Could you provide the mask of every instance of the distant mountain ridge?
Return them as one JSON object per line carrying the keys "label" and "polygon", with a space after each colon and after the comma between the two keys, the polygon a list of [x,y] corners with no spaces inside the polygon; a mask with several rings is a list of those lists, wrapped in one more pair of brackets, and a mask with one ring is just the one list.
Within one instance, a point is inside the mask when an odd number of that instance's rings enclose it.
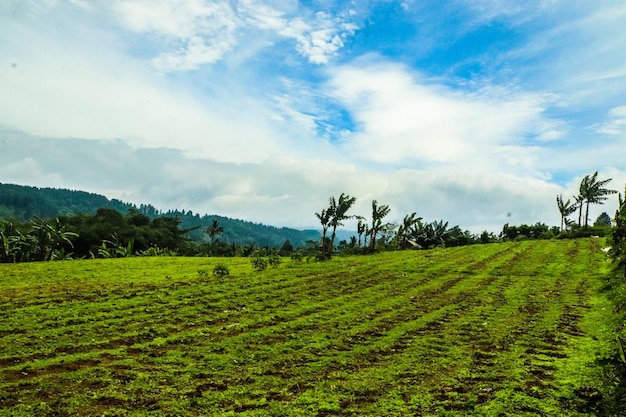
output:
{"label": "distant mountain ridge", "polygon": [[207,234],[203,232],[215,219],[225,231],[217,237],[223,242],[230,244],[281,247],[287,239],[295,247],[304,246],[309,240],[318,241],[321,235],[318,230],[300,230],[284,227],[280,228],[217,215],[200,215],[191,211],[177,210],[161,211],[149,204],[136,205],[116,199],[109,199],[103,195],[75,190],[37,187],[0,183],[0,219],[9,219],[21,221],[29,221],[35,217],[48,218],[84,213],[93,214],[100,208],[110,208],[125,214],[134,209],[152,218],[161,217],[179,217],[181,229],[193,229],[187,234],[193,241],[201,242],[210,240]]}

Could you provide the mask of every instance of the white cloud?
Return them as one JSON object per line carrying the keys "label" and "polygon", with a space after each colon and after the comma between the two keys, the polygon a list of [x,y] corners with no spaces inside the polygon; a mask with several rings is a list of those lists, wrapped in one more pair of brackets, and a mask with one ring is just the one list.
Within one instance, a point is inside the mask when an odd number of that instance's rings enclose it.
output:
{"label": "white cloud", "polygon": [[322,11],[317,11],[311,17],[307,14],[301,16],[297,15],[290,17],[284,12],[275,9],[267,5],[250,0],[240,2],[240,12],[247,17],[246,21],[258,28],[273,31],[283,37],[295,40],[297,52],[313,64],[327,64],[332,56],[344,46],[345,39],[353,34],[359,28],[353,21],[353,13],[349,10],[334,16]]}
{"label": "white cloud", "polygon": [[387,63],[372,63],[360,61],[331,71],[329,92],[351,110],[361,128],[344,143],[345,148],[365,159],[379,162],[418,161],[426,163],[452,163],[479,167],[489,160],[489,166],[495,169],[507,168],[496,160],[512,146],[516,145],[515,156],[529,140],[545,140],[560,135],[557,129],[563,129],[562,122],[549,120],[542,115],[548,98],[538,94],[519,93],[500,88],[484,88],[478,91],[465,93],[455,92],[446,87],[417,78],[403,67]]}
{"label": "white cloud", "polygon": [[[217,79],[213,96],[202,95],[157,76],[146,62],[127,56],[116,35],[90,29],[88,20],[84,25],[77,25],[66,31],[54,21],[48,21],[43,13],[34,17],[18,16],[12,19],[3,19],[4,26],[18,41],[11,47],[3,47],[0,57],[0,89],[3,93],[0,103],[0,123],[41,137],[69,137],[93,139],[118,138],[132,141],[138,146],[158,147],[167,146],[183,149],[197,156],[207,156],[219,161],[259,161],[278,154],[294,152],[295,143],[267,120],[267,109],[262,100],[256,100],[242,92],[230,89],[228,74],[217,75],[225,80],[222,86]],[[297,142],[298,148],[303,145],[302,152],[306,152],[306,142]]]}
{"label": "white cloud", "polygon": [[351,13],[333,16],[323,11],[318,11],[311,16],[305,8],[296,9],[291,5],[279,5],[283,10],[252,0],[242,0],[233,7],[230,2],[221,0],[124,0],[115,2],[112,9],[122,24],[131,31],[157,35],[164,44],[161,48],[165,51],[153,58],[152,62],[158,69],[166,72],[194,70],[205,64],[212,64],[224,58],[225,54],[237,47],[247,47],[239,44],[246,41],[245,34],[259,30],[269,32],[276,36],[296,40],[295,50],[310,62],[316,64],[326,64],[335,53],[343,47],[345,39],[353,34],[357,27],[350,19]]}
{"label": "white cloud", "polygon": [[64,184],[63,178],[63,173],[47,173],[43,172],[38,162],[32,157],[25,157],[18,160],[14,160],[5,164],[2,169],[2,182],[7,183],[14,183],[32,186],[49,187],[62,187]]}
{"label": "white cloud", "polygon": [[[327,205],[329,197],[345,192],[358,198],[352,213],[369,217],[373,198],[393,208],[387,220],[399,222],[404,215],[415,211],[429,221],[442,219],[476,232],[486,229],[497,233],[505,222],[518,224],[541,221],[556,225],[559,217],[553,202],[555,195],[563,192],[563,188],[542,179],[497,173],[488,176],[469,169],[433,170],[406,169],[378,171],[349,164],[302,158],[276,158],[259,163],[220,163],[204,159],[189,159],[179,152],[162,149],[151,150],[130,148],[122,142],[72,140],[66,147],[63,140],[39,139],[26,135],[17,135],[0,143],[0,176],[6,180],[44,186],[56,185],[95,192],[137,203],[150,203],[162,209],[189,209],[199,213],[219,214],[278,226],[309,227],[318,226],[314,214]],[[21,176],[24,171],[42,179],[35,182],[30,176]],[[7,160],[20,161],[16,164],[6,164]]]}
{"label": "white cloud", "polygon": [[595,130],[599,133],[615,136],[626,136],[626,106],[621,106],[610,109],[608,116],[608,121],[597,126],[596,126]]}
{"label": "white cloud", "polygon": [[113,9],[123,24],[129,29],[137,32],[148,33],[153,33],[161,36],[169,50],[159,55],[153,59],[154,65],[162,71],[193,70],[204,64],[210,64],[216,62],[236,44],[236,31],[241,25],[241,21],[237,17],[235,12],[228,2],[220,1],[192,0],[165,0],[161,1],[137,0],[125,0],[114,3]]}

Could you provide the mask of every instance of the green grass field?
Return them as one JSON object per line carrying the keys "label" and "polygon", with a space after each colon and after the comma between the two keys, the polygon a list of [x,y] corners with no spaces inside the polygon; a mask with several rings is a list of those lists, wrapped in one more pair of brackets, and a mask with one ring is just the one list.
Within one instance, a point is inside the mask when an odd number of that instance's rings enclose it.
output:
{"label": "green grass field", "polygon": [[[217,415],[278,416],[595,416],[602,391],[602,372],[596,361],[614,349],[610,324],[611,306],[599,291],[609,267],[596,239],[561,241],[529,241],[421,251],[393,252],[370,256],[338,257],[329,262],[297,264],[285,259],[280,266],[256,273],[248,259],[154,257],[0,265],[0,415],[152,416]],[[227,263],[232,276],[217,279],[210,274],[217,263]]]}

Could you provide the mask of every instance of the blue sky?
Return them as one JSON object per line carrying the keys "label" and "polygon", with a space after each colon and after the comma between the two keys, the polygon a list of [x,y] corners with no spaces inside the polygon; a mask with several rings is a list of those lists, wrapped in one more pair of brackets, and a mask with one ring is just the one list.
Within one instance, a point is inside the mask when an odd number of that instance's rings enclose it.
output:
{"label": "blue sky", "polygon": [[[473,231],[499,231],[504,223],[560,223],[554,197],[574,195],[581,177],[598,170],[601,178],[613,178],[612,188],[623,191],[626,176],[626,5],[618,0],[597,2],[480,0],[434,1],[146,0],[4,0],[0,8],[0,182],[81,189],[132,202],[225,215],[281,226],[315,227],[314,213],[324,207],[329,197],[345,192],[358,198],[355,213],[367,216],[372,199],[391,206],[391,222],[415,211],[427,220],[443,219]],[[592,221],[602,210],[614,214],[615,201],[592,210]]]}

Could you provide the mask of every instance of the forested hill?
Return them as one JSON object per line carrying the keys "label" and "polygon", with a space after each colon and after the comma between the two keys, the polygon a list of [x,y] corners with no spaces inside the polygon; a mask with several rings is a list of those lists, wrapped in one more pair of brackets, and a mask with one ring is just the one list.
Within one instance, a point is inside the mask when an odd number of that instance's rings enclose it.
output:
{"label": "forested hill", "polygon": [[99,208],[110,208],[125,214],[133,208],[153,219],[159,217],[179,217],[181,229],[194,229],[187,234],[193,241],[206,241],[211,239],[203,232],[216,219],[224,232],[218,237],[223,243],[244,245],[253,244],[259,246],[280,247],[287,239],[296,247],[305,245],[307,240],[319,240],[320,232],[313,230],[299,230],[287,228],[279,228],[216,215],[201,215],[190,211],[180,210],[161,211],[149,204],[142,204],[138,206],[115,199],[109,199],[102,195],[81,191],[51,188],[44,188],[0,183],[0,219],[8,219],[22,221],[28,221],[36,217],[47,219],[60,216],[84,213],[95,214]]}

